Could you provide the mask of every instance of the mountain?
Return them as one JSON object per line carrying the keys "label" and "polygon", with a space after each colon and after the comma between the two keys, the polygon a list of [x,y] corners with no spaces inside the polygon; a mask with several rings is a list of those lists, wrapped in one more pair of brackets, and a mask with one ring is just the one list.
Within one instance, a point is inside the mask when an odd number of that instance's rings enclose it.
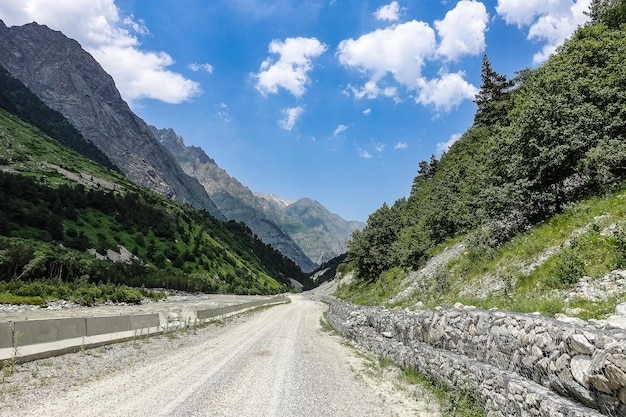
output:
{"label": "mountain", "polygon": [[284,200],[272,194],[268,195],[260,193],[254,194],[261,200],[265,211],[318,265],[330,260],[347,251],[346,242],[355,230],[359,230],[364,227],[364,223],[353,221],[346,221],[338,215],[330,212],[323,205],[316,201],[308,198],[303,198],[296,201]]}
{"label": "mountain", "polygon": [[13,76],[0,64],[0,107],[17,116],[21,119],[37,127],[44,133],[90,159],[108,168],[119,171],[119,170],[100,149],[85,139],[63,115],[47,106],[19,80]]}
{"label": "mountain", "polygon": [[182,138],[172,129],[161,129],[151,126],[152,132],[162,146],[169,150],[185,173],[198,180],[220,211],[227,219],[245,223],[260,239],[271,245],[300,266],[305,272],[309,272],[317,267],[295,242],[269,217],[265,214],[262,207],[252,192],[238,181],[231,177],[210,158],[206,154],[201,148],[193,146],[186,146]]}
{"label": "mountain", "polygon": [[[251,294],[281,293],[294,288],[312,288],[312,283],[295,263],[273,248],[261,241],[244,224],[219,221],[204,210],[198,210],[159,195],[131,181],[120,173],[102,166],[70,149],[46,135],[38,129],[0,108],[0,254],[0,282],[11,282],[9,291],[18,291],[16,295],[61,298],[67,297],[70,284],[82,293],[73,295],[88,303],[101,298],[100,288],[121,285],[209,292]],[[23,283],[20,279],[30,281],[46,280],[44,284],[35,282],[30,288],[35,292],[19,292]],[[118,295],[123,296],[126,291],[119,288]],[[100,286],[89,289],[86,284]]]}
{"label": "mountain", "polygon": [[213,159],[209,158],[201,148],[185,145],[182,137],[178,136],[173,129],[158,129],[151,126],[152,131],[159,142],[173,154],[179,164],[188,175],[198,179],[217,206],[226,218],[244,222],[264,241],[275,247],[302,267],[304,271],[310,272],[319,264],[346,252],[346,241],[350,238],[352,231],[362,228],[364,224],[357,222],[349,222],[330,212],[318,202],[307,198],[294,201],[285,200],[271,194],[254,193],[217,165]]}
{"label": "mountain", "polygon": [[36,23],[13,27],[8,27],[0,20],[0,62],[13,76],[21,81],[47,105],[60,113],[89,141],[97,147],[130,179],[162,195],[207,211],[218,218],[224,218],[198,181],[186,175],[178,165],[171,154],[159,145],[146,123],[133,113],[116,88],[113,80],[92,57],[75,41],[58,32]]}

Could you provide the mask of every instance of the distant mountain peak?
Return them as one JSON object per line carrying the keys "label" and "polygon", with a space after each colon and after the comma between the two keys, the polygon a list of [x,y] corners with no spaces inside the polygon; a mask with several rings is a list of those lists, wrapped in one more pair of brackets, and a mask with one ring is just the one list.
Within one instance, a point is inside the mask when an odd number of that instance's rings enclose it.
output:
{"label": "distant mountain peak", "polygon": [[255,192],[254,195],[258,198],[260,198],[273,202],[283,208],[287,207],[295,203],[298,200],[289,200],[283,199],[276,195],[271,193],[270,194],[266,194],[258,192]]}

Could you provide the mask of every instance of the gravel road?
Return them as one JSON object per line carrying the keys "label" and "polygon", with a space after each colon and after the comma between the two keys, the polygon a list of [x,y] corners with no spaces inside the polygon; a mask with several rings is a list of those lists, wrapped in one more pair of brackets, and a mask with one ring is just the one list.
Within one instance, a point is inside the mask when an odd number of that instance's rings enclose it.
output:
{"label": "gravel road", "polygon": [[438,406],[430,394],[417,388],[411,393],[384,376],[379,365],[343,343],[343,339],[320,325],[325,305],[300,295],[291,295],[291,302],[232,319],[222,325],[215,325],[171,337],[164,336],[109,346],[17,366],[15,375],[5,376],[0,384],[0,416],[286,416],[438,416]]}

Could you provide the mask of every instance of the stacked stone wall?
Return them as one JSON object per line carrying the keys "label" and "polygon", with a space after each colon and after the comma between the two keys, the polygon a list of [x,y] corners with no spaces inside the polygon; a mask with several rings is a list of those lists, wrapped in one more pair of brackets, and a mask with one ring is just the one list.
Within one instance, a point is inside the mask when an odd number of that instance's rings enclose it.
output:
{"label": "stacked stone wall", "polygon": [[553,416],[591,416],[595,415],[626,416],[626,330],[601,328],[581,321],[572,323],[532,314],[518,314],[496,310],[485,311],[473,308],[458,308],[410,311],[398,311],[375,307],[356,306],[329,298],[328,322],[363,348],[393,359],[402,367],[413,367],[435,381],[472,392],[485,405],[488,415]]}

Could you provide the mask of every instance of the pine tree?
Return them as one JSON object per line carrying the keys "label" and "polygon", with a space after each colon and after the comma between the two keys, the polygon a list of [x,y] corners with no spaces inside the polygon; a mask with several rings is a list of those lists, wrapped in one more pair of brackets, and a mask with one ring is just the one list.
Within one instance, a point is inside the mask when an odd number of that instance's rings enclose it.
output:
{"label": "pine tree", "polygon": [[482,60],[481,77],[482,84],[480,90],[475,97],[474,101],[478,106],[475,117],[474,122],[477,125],[491,126],[495,124],[503,122],[507,112],[508,106],[507,100],[509,91],[513,85],[513,81],[507,79],[505,75],[497,73],[492,67],[487,55],[484,55]]}

